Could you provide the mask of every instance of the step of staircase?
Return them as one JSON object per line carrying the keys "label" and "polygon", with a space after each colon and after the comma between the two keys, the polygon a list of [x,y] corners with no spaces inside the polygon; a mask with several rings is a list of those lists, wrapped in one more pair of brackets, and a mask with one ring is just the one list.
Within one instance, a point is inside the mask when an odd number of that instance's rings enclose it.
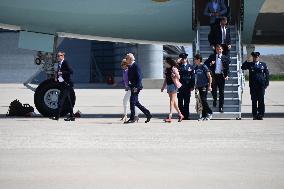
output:
{"label": "step of staircase", "polygon": [[[224,97],[227,98],[238,98],[238,91],[224,91]],[[212,98],[212,95],[210,91],[208,94],[208,98]],[[217,96],[219,96],[219,92],[217,90]]]}
{"label": "step of staircase", "polygon": [[239,85],[237,84],[232,84],[226,83],[225,86],[225,91],[238,91],[238,89]]}
{"label": "step of staircase", "polygon": [[229,78],[230,77],[238,77],[238,74],[239,72],[235,70],[235,71],[230,70]]}
{"label": "step of staircase", "polygon": [[217,111],[213,111],[213,113],[212,120],[221,119],[234,119],[241,120],[241,113],[240,111],[236,112],[227,112],[221,113]]}
{"label": "step of staircase", "polygon": [[[201,44],[200,47],[200,51],[209,51],[213,52],[213,51],[210,45],[209,46],[209,42],[208,44]],[[231,51],[236,51],[236,45],[234,44],[230,45],[232,46],[231,49]]]}
{"label": "step of staircase", "polygon": [[[224,98],[224,105],[239,105],[240,101],[240,99],[238,98]],[[211,97],[209,98],[207,98],[207,100],[209,104],[210,107],[213,107],[213,98]],[[216,99],[219,100],[219,98]]]}

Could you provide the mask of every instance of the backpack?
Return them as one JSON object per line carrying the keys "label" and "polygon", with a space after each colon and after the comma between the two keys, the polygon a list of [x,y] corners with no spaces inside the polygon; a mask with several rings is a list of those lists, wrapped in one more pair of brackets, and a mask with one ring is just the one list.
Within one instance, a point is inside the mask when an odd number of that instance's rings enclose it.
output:
{"label": "backpack", "polygon": [[10,103],[8,111],[6,115],[7,116],[25,116],[27,113],[34,112],[34,108],[28,104],[24,104],[24,106],[20,101],[16,99],[17,100],[14,100]]}

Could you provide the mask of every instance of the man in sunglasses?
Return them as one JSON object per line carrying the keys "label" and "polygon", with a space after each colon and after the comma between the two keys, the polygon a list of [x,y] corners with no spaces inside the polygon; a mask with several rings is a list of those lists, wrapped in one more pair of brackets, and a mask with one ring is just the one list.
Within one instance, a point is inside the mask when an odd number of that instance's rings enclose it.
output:
{"label": "man in sunglasses", "polygon": [[58,66],[57,71],[55,77],[55,81],[58,82],[59,85],[60,93],[58,100],[58,110],[55,120],[59,120],[60,115],[63,107],[65,103],[65,100],[67,100],[68,108],[68,113],[70,114],[68,118],[64,119],[66,121],[75,121],[75,119],[73,111],[73,106],[71,98],[71,93],[73,86],[73,84],[71,80],[70,75],[73,74],[73,70],[70,67],[68,63],[64,58],[65,58],[65,53],[63,52],[58,52],[57,57],[58,62]]}

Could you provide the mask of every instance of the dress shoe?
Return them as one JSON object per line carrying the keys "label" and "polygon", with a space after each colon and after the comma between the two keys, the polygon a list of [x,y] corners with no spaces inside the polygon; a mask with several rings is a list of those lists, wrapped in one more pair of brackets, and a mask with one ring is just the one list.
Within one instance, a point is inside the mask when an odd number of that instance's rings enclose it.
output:
{"label": "dress shoe", "polygon": [[52,117],[49,119],[56,120],[57,120],[58,122],[59,118],[60,117],[55,116],[57,117]]}
{"label": "dress shoe", "polygon": [[217,105],[217,104],[216,100],[213,100],[213,107],[216,107]]}
{"label": "dress shoe", "polygon": [[69,117],[63,120],[67,121],[75,121],[75,117]]}
{"label": "dress shoe", "polygon": [[[133,118],[135,119],[130,119],[124,122],[124,124],[126,124],[138,122],[139,118],[137,116],[135,117]],[[138,118],[138,119],[137,120],[137,118]]]}
{"label": "dress shoe", "polygon": [[253,120],[257,120],[257,116],[256,118],[254,115]]}
{"label": "dress shoe", "polygon": [[185,117],[181,114],[180,116],[179,114],[178,122],[181,122],[184,118]]}
{"label": "dress shoe", "polygon": [[151,114],[146,116],[147,118],[145,122],[146,123],[147,123],[151,120],[152,116]]}
{"label": "dress shoe", "polygon": [[169,115],[168,117],[164,119],[164,122],[169,123],[173,122],[172,121],[172,116]]}
{"label": "dress shoe", "polygon": [[259,115],[257,116],[257,120],[263,120],[263,116]]}
{"label": "dress shoe", "polygon": [[223,113],[224,112],[223,107],[220,107],[219,110],[220,113]]}

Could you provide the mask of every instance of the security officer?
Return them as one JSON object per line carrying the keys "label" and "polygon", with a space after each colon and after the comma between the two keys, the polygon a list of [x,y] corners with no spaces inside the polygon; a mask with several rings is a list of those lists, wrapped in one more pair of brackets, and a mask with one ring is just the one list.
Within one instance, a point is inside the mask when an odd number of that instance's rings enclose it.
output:
{"label": "security officer", "polygon": [[264,99],[265,91],[269,84],[269,72],[266,64],[262,62],[259,61],[260,52],[252,52],[251,54],[253,58],[253,62],[247,62],[247,61],[243,63],[241,69],[244,70],[249,70],[249,81],[250,91],[252,103],[252,110],[253,120],[263,120],[265,109]]}
{"label": "security officer", "polygon": [[189,106],[191,94],[191,91],[193,91],[195,83],[195,76],[193,66],[189,64],[187,58],[188,54],[184,53],[181,53],[179,56],[179,62],[178,60],[179,66],[180,81],[182,85],[179,89],[177,94],[178,100],[178,105],[181,112],[184,116],[184,120],[188,120],[189,118]]}
{"label": "security officer", "polygon": [[65,100],[67,100],[68,109],[68,113],[70,114],[68,118],[64,119],[66,121],[75,121],[74,113],[73,112],[73,108],[74,104],[72,104],[71,96],[71,92],[73,87],[73,83],[71,79],[71,74],[73,74],[73,71],[64,57],[65,57],[65,53],[60,51],[57,55],[58,63],[58,67],[57,72],[55,76],[55,80],[58,84],[60,91],[60,93],[58,99],[58,109],[57,114],[54,119],[58,121],[63,107],[65,103]]}
{"label": "security officer", "polygon": [[207,60],[203,63],[210,69],[212,76],[213,81],[212,84],[212,89],[213,103],[213,107],[216,107],[217,103],[217,87],[219,90],[219,112],[222,113],[224,112],[223,105],[224,107],[224,93],[225,83],[229,78],[230,69],[229,71],[230,58],[222,53],[223,49],[221,45],[216,45],[215,54],[211,54]]}

